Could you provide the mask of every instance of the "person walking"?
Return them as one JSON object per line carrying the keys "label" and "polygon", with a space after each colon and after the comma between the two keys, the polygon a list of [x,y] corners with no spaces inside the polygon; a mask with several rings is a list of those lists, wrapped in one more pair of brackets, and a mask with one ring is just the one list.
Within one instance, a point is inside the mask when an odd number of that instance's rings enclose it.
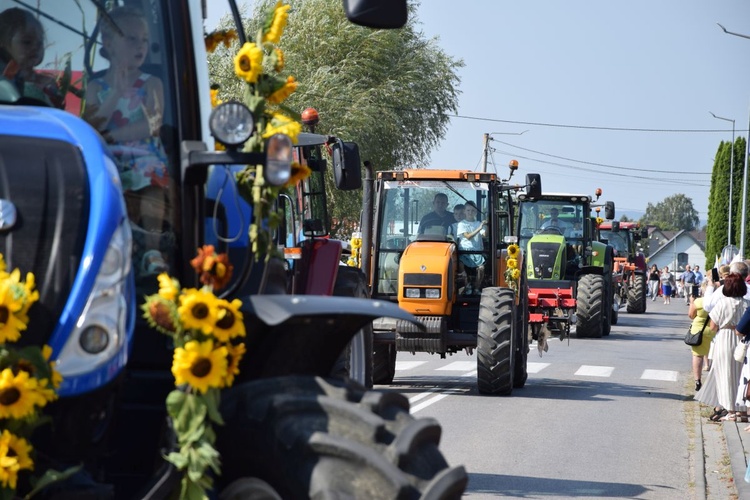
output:
{"label": "person walking", "polygon": [[680,277],[680,281],[682,284],[683,296],[685,300],[686,305],[689,305],[690,301],[690,297],[697,296],[697,290],[695,287],[695,275],[690,265],[686,265],[685,270]]}
{"label": "person walking", "polygon": [[695,285],[698,291],[699,295],[702,295],[702,285],[704,280],[704,276],[703,275],[700,271],[700,266],[696,265],[695,267],[694,265],[693,271],[695,275]]}
{"label": "person walking", "polygon": [[716,393],[719,405],[727,410],[727,414],[721,419],[727,421],[740,421],[747,422],[747,413],[744,401],[738,404],[738,387],[742,365],[734,359],[734,350],[737,344],[738,340],[735,330],[748,306],[748,301],[742,297],[748,292],[744,277],[736,273],[730,273],[725,280],[722,290],[722,297],[717,300],[709,314],[711,331],[716,332],[712,366],[712,370],[716,370]]}
{"label": "person walking", "polygon": [[695,392],[700,391],[702,384],[702,374],[704,362],[708,355],[711,344],[715,336],[715,332],[706,327],[710,321],[708,313],[703,308],[703,297],[691,297],[688,315],[692,322],[690,332],[695,333],[702,332],[702,343],[696,346],[691,346],[692,356],[692,366],[695,384]]}
{"label": "person walking", "polygon": [[659,294],[660,274],[657,265],[653,264],[649,270],[648,281],[648,287],[652,302],[653,300],[654,302]]}
{"label": "person walking", "polygon": [[671,297],[674,287],[675,283],[675,279],[673,274],[669,271],[669,267],[665,266],[662,271],[660,275],[660,281],[662,290],[662,294],[664,299],[664,304],[671,304]]}

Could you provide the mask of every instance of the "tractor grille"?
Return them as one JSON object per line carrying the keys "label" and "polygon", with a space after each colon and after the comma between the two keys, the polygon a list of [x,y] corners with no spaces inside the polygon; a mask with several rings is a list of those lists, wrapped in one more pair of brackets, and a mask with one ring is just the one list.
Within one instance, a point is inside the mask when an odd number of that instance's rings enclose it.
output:
{"label": "tractor grille", "polygon": [[23,345],[46,343],[68,298],[81,258],[88,220],[89,197],[87,175],[80,152],[69,143],[53,140],[0,135],[0,197],[15,204],[18,216],[16,225],[7,231],[0,232],[0,249],[10,270],[19,268],[23,277],[29,272],[34,272],[40,299],[31,309],[30,315],[33,319],[20,339]]}
{"label": "tractor grille", "polygon": [[561,246],[558,242],[531,242],[530,247],[531,258],[534,268],[534,278],[539,279],[551,279],[553,276],[553,271]]}

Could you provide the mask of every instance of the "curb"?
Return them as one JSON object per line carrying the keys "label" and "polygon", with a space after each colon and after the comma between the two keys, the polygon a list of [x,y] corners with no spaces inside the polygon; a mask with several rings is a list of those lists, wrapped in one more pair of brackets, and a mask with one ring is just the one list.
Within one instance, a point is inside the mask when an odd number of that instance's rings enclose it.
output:
{"label": "curb", "polygon": [[744,479],[748,464],[748,454],[750,454],[750,432],[745,432],[744,429],[748,423],[724,422],[722,428],[726,442],[731,465],[734,484],[740,499],[750,499],[750,483],[744,481]]}
{"label": "curb", "polygon": [[698,411],[697,416],[694,420],[694,426],[697,440],[700,444],[700,450],[695,450],[695,496],[696,500],[706,500],[707,496],[706,477],[706,469],[705,458],[706,452],[703,431],[703,424],[700,413]]}

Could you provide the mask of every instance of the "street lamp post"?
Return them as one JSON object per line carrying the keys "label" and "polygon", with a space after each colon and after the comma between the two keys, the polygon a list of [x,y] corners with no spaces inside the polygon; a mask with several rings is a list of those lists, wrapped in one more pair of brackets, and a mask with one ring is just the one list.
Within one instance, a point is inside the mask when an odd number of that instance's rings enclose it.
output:
{"label": "street lamp post", "polygon": [[[746,221],[747,199],[748,165],[748,157],[750,154],[750,135],[746,143],[746,151],[744,156],[743,181],[742,191],[743,195],[742,200],[741,225],[741,233],[739,247],[739,255],[741,259],[745,259],[745,229]],[[717,22],[718,25],[725,33],[743,38],[750,39],[750,36],[744,34],[736,33],[729,31],[723,26]],[[750,133],[750,120],[749,118],[748,131]]]}
{"label": "street lamp post", "polygon": [[727,246],[731,246],[732,232],[732,219],[733,211],[732,213],[733,193],[733,177],[734,155],[735,131],[735,120],[721,117],[716,115],[712,112],[709,113],[715,118],[732,123],[732,140],[730,158],[729,196],[729,201],[728,232]]}

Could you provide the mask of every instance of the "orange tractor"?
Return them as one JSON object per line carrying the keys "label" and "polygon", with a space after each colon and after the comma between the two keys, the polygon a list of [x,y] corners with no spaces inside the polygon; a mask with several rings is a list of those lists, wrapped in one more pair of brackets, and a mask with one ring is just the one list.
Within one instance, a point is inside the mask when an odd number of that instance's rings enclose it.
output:
{"label": "orange tractor", "polygon": [[645,256],[641,250],[638,242],[642,239],[647,238],[647,229],[634,222],[605,221],[599,227],[599,239],[614,248],[615,254],[613,272],[613,287],[614,301],[612,315],[612,323],[616,325],[619,308],[624,304],[628,313],[642,314],[646,311],[647,297],[647,268]]}

